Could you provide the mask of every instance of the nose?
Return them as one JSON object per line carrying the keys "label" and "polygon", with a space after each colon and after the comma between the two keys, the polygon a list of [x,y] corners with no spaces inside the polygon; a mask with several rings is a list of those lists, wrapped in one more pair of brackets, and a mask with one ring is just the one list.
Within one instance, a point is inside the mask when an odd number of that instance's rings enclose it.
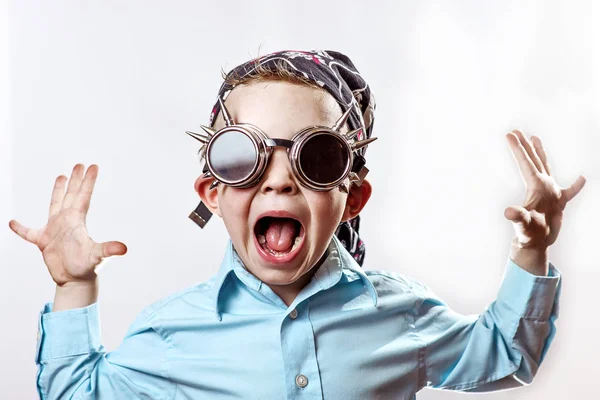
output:
{"label": "nose", "polygon": [[261,186],[261,192],[268,193],[273,192],[279,194],[294,194],[299,190],[292,170],[286,149],[280,147],[276,147],[271,155],[269,162],[263,176]]}

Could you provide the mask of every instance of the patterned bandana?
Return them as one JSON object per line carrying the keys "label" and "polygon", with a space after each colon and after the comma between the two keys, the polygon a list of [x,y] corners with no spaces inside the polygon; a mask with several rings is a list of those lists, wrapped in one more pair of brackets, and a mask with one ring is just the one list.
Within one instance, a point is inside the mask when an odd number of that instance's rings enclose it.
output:
{"label": "patterned bandana", "polygon": [[[249,61],[234,68],[227,74],[242,78],[252,73],[258,65],[264,68],[274,70],[277,64],[283,63],[287,65],[287,70],[315,83],[332,95],[344,111],[352,106],[353,110],[348,120],[349,129],[354,130],[363,127],[366,137],[359,135],[357,140],[370,139],[373,127],[375,106],[375,100],[368,85],[359,73],[350,59],[344,54],[329,50],[319,50],[303,51],[287,50],[273,53]],[[365,253],[365,244],[360,238],[358,232],[361,218],[358,216],[351,220],[340,224],[335,233],[343,245],[354,258],[359,265],[363,264]],[[224,100],[234,87],[224,82],[219,91],[219,98]],[[210,114],[210,126],[212,127],[216,118],[220,111],[218,99]],[[366,152],[366,146],[358,151],[362,156]]]}

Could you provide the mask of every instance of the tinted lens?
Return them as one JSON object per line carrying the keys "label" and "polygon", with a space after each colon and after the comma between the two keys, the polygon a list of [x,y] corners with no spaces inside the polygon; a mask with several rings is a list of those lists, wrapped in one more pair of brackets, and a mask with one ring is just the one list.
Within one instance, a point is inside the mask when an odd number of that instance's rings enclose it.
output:
{"label": "tinted lens", "polygon": [[248,177],[252,173],[257,162],[257,155],[252,140],[247,136],[241,132],[233,130],[221,134],[214,140],[207,155],[211,166],[216,175],[225,180],[233,182],[242,180]]}
{"label": "tinted lens", "polygon": [[307,140],[301,149],[299,157],[300,161],[300,166],[304,175],[309,179],[316,183],[323,184],[331,183],[337,181],[346,171],[349,161],[349,156],[347,152],[346,147],[342,142],[333,136],[328,134],[316,135]]}

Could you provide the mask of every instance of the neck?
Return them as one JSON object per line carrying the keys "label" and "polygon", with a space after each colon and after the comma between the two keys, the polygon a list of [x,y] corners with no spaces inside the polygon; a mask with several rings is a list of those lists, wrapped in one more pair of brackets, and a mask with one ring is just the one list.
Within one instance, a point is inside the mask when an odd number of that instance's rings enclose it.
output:
{"label": "neck", "polygon": [[272,289],[274,293],[278,295],[287,306],[290,306],[298,295],[302,290],[311,281],[312,277],[325,260],[328,254],[328,250],[326,250],[317,263],[306,273],[298,279],[290,284],[282,285],[273,285],[267,284]]}

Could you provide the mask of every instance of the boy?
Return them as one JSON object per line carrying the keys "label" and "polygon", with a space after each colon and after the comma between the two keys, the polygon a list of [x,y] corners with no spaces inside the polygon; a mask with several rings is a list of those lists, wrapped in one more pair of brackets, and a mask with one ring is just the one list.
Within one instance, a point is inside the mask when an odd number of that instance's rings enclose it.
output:
{"label": "boy", "polygon": [[65,176],[56,178],[47,226],[35,232],[12,220],[9,225],[21,237],[39,246],[57,288],[54,303],[48,303],[40,315],[38,353],[39,373],[37,383],[41,398],[153,399],[224,398],[277,399],[361,399],[414,398],[423,386],[465,391],[492,391],[531,383],[553,337],[561,275],[547,259],[547,247],[556,241],[566,203],[580,191],[586,181],[582,176],[568,189],[560,189],[552,177],[540,139],[532,136],[533,143],[518,130],[506,135],[528,189],[524,207],[508,207],[504,213],[516,228],[505,277],[497,299],[481,316],[462,316],[453,312],[425,286],[400,274],[361,270],[365,247],[358,235],[358,215],[369,199],[372,188],[366,178],[365,146],[372,141],[374,101],[369,88],[347,56],[334,51],[283,51],[239,65],[227,75],[211,117],[211,126],[190,135],[204,144],[199,153],[206,162],[205,173],[194,182],[203,203],[189,216],[202,227],[214,212],[222,218],[231,237],[219,272],[206,282],[191,287],[147,307],[133,323],[119,349],[107,354],[101,346],[97,304],[98,284],[94,269],[104,257],[126,254],[126,246],[120,242],[94,243],[85,230],[85,219],[98,169],[92,164],[83,177],[83,165],[76,165],[64,194]]}

